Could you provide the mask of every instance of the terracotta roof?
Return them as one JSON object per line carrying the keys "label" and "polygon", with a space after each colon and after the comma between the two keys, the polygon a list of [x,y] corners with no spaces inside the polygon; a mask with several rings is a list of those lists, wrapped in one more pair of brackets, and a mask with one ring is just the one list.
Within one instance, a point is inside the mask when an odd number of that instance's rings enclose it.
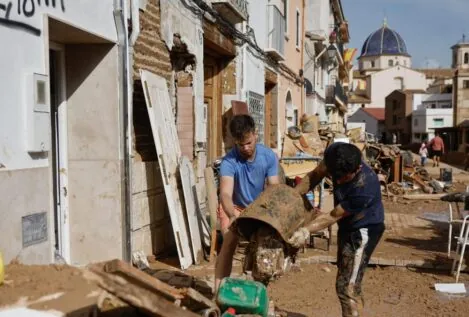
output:
{"label": "terracotta roof", "polygon": [[424,74],[428,78],[452,78],[454,75],[454,69],[448,68],[438,68],[434,69],[416,69],[416,71],[418,71]]}
{"label": "terracotta roof", "polygon": [[379,121],[384,121],[385,119],[385,108],[368,108],[364,107],[366,108],[361,108],[363,111],[367,113],[374,118]]}

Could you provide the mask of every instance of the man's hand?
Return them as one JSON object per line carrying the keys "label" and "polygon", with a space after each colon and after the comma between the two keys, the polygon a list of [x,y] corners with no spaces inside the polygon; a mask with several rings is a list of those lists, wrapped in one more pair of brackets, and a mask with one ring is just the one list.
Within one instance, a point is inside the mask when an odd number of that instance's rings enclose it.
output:
{"label": "man's hand", "polygon": [[288,243],[297,248],[299,248],[304,245],[306,241],[310,236],[310,232],[307,228],[303,227],[296,231],[288,241]]}

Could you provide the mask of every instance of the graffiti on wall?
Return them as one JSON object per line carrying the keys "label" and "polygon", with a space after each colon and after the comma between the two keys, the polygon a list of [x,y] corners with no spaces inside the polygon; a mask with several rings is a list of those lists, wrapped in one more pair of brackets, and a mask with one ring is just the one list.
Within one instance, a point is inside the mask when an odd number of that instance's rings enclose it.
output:
{"label": "graffiti on wall", "polygon": [[42,6],[50,8],[59,8],[65,13],[65,0],[12,0],[5,3],[5,0],[0,0],[0,25],[14,29],[19,29],[37,36],[41,36],[41,31],[39,28],[35,27],[26,21],[19,21],[12,17],[12,14],[16,15],[19,17],[23,16],[27,18],[30,18],[34,16]]}

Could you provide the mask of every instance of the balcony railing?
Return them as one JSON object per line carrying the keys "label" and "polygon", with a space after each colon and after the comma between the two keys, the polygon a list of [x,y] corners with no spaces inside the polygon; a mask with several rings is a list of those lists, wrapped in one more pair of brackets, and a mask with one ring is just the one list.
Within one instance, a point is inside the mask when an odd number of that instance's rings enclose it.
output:
{"label": "balcony railing", "polygon": [[211,0],[212,6],[226,19],[230,22],[234,24],[248,20],[248,5],[247,0]]}
{"label": "balcony railing", "polygon": [[265,51],[272,56],[275,60],[284,60],[285,46],[285,19],[277,7],[273,5],[267,5],[267,19],[268,17],[267,26],[268,24],[267,45]]}

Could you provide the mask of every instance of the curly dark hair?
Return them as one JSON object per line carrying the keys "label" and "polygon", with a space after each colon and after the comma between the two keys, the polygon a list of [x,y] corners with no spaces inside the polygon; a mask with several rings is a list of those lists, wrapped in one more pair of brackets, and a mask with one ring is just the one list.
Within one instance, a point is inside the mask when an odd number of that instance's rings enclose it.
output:
{"label": "curly dark hair", "polygon": [[341,142],[332,144],[324,153],[324,159],[327,169],[329,173],[334,179],[338,179],[350,173],[354,172],[358,169],[361,164],[362,160],[362,153],[355,145]]}
{"label": "curly dark hair", "polygon": [[251,133],[249,132],[255,133],[255,124],[254,120],[251,116],[247,115],[237,115],[232,118],[229,126],[232,137],[236,140],[242,140],[245,136],[246,134]]}

